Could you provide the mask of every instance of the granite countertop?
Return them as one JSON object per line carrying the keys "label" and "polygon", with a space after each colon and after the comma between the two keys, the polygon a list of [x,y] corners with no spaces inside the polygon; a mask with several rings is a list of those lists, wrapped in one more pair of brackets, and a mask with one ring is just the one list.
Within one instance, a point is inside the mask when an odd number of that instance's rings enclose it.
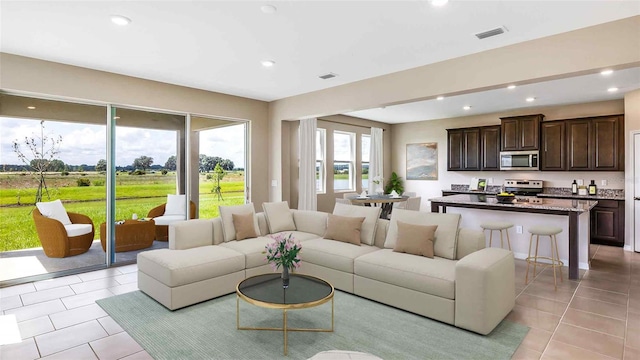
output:
{"label": "granite countertop", "polygon": [[[597,189],[597,195],[572,195],[570,188],[563,188],[545,187],[543,193],[538,194],[537,196],[543,198],[573,199],[584,200],[608,200],[625,201],[624,190],[620,189]],[[495,195],[501,191],[501,186],[488,186],[486,191],[472,191],[468,190],[468,185],[452,184],[451,186],[451,190],[442,190],[446,192],[452,192],[460,194],[476,194]]]}
{"label": "granite countertop", "polygon": [[462,204],[491,207],[491,208],[502,207],[506,210],[510,208],[532,209],[539,210],[560,211],[583,212],[591,210],[597,203],[597,201],[587,200],[576,200],[549,198],[542,198],[542,203],[520,202],[515,201],[512,203],[499,203],[495,197],[489,196],[462,194],[457,194],[443,197],[428,199],[432,202],[440,202],[452,204]]}

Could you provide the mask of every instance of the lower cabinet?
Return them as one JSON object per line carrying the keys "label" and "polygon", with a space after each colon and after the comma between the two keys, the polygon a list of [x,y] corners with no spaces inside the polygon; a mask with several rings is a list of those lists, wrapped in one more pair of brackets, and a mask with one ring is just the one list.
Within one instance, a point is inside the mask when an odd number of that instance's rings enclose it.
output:
{"label": "lower cabinet", "polygon": [[624,216],[625,217],[624,201],[608,200],[598,200],[598,204],[591,210],[591,216],[590,220],[591,228],[591,235],[590,240],[592,244],[597,244],[623,247],[625,242]]}

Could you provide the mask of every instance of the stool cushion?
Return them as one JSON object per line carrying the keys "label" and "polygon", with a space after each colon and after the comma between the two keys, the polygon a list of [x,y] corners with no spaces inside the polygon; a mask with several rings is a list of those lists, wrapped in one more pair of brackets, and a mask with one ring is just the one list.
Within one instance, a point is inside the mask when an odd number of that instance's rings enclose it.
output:
{"label": "stool cushion", "polygon": [[541,225],[543,226],[535,226],[528,229],[528,232],[534,235],[554,235],[559,233],[562,232],[562,228],[558,227],[551,226],[547,226]]}
{"label": "stool cushion", "polygon": [[483,229],[487,230],[501,230],[508,229],[514,226],[512,223],[506,222],[488,222],[480,225]]}

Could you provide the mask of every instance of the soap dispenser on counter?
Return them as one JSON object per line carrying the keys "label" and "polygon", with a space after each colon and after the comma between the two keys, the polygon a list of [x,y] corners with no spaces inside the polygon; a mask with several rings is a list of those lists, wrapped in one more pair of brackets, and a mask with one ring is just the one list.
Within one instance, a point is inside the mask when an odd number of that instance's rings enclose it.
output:
{"label": "soap dispenser on counter", "polygon": [[577,195],[578,193],[578,186],[576,180],[573,180],[573,183],[571,185],[571,194],[573,195]]}
{"label": "soap dispenser on counter", "polygon": [[591,182],[588,187],[588,191],[589,195],[596,195],[597,193],[597,187],[595,183],[595,180],[591,180]]}

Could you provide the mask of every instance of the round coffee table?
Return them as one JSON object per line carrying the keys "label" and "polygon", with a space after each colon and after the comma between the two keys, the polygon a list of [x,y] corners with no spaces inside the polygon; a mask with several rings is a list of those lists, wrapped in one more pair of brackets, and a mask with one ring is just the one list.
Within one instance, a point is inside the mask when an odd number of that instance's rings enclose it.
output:
{"label": "round coffee table", "polygon": [[[309,275],[291,274],[288,288],[283,287],[282,280],[279,273],[263,274],[247,278],[239,283],[236,288],[237,300],[237,330],[272,330],[283,331],[284,339],[284,355],[287,355],[287,331],[333,332],[334,326],[334,287],[326,281]],[[316,329],[288,328],[287,323],[287,311],[291,310],[308,308],[317,306],[331,301],[331,329]],[[240,314],[239,303],[240,299],[260,307],[283,310],[283,328],[252,327],[240,327]]]}

